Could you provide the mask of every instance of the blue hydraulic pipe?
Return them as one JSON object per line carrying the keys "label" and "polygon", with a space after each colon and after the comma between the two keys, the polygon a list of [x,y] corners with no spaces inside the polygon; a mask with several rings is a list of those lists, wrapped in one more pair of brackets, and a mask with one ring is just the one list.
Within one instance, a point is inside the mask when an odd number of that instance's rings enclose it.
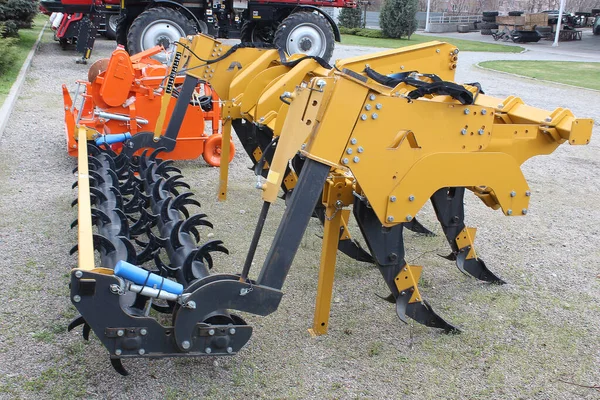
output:
{"label": "blue hydraulic pipe", "polygon": [[121,260],[122,261],[118,261],[114,269],[114,275],[133,282],[138,285],[147,286],[178,295],[182,294],[184,289],[183,285],[150,272],[144,269]]}
{"label": "blue hydraulic pipe", "polygon": [[131,139],[132,135],[128,132],[124,132],[126,133],[112,134],[108,134],[102,135],[95,139],[95,142],[97,146],[101,146],[103,144],[108,144],[108,145],[116,143],[123,142],[126,140]]}

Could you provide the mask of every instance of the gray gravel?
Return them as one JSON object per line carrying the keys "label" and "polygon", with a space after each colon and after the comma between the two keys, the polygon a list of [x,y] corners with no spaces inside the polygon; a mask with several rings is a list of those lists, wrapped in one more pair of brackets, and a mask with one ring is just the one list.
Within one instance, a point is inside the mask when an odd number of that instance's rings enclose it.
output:
{"label": "gray gravel", "polygon": [[[600,180],[597,136],[588,147],[561,146],[554,154],[527,161],[523,169],[533,192],[530,211],[526,218],[507,218],[485,207],[471,195],[466,200],[469,225],[478,226],[478,253],[492,270],[510,283],[504,286],[488,286],[460,274],[453,264],[436,255],[450,252],[442,237],[427,238],[406,234],[408,262],[425,266],[421,286],[423,295],[441,315],[464,329],[463,335],[447,336],[423,326],[400,323],[390,305],[377,299],[374,293],[387,294],[382,279],[372,266],[339,255],[329,335],[314,339],[309,336],[317,278],[321,226],[312,220],[284,289],[286,294],[278,312],[268,317],[246,316],[256,330],[248,346],[237,357],[223,358],[140,360],[124,362],[133,375],[124,379],[111,369],[106,351],[95,337],[85,344],[79,332],[64,332],[75,312],[68,299],[68,272],[78,261],[67,253],[76,242],[76,233],[68,229],[77,212],[71,208],[74,159],[68,157],[65,150],[61,93],[62,82],[73,88],[75,79],[85,79],[88,67],[74,64],[75,52],[63,52],[47,33],[35,58],[23,92],[0,143],[0,269],[3,281],[0,297],[0,398],[145,398],[327,398],[490,399],[543,399],[598,398],[599,392],[570,384],[600,385],[600,251]],[[228,202],[215,202],[218,171],[200,160],[178,163],[214,225],[215,238],[223,239],[232,255],[217,258],[216,271],[240,271],[261,202],[240,145],[233,163]],[[487,59],[554,59],[558,55],[530,52],[523,54],[460,53],[457,81],[480,81],[487,93],[499,97],[516,94],[530,105],[545,108],[568,107],[578,116],[600,119],[600,93],[533,81],[476,69],[472,64]],[[283,210],[283,204],[274,205],[256,259],[262,261]],[[431,208],[427,205],[420,215],[422,223],[440,233]],[[335,57],[370,53],[372,49],[338,46]],[[114,45],[99,39],[92,58],[107,56]]]}

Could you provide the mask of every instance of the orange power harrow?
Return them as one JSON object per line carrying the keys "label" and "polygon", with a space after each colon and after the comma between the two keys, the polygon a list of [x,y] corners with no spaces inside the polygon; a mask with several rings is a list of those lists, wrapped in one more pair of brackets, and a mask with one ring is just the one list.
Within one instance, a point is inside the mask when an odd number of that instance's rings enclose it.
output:
{"label": "orange power harrow", "polygon": [[[66,85],[62,85],[65,115],[66,140],[69,155],[77,156],[78,148],[77,127],[84,127],[87,132],[87,140],[95,140],[97,144],[115,141],[111,148],[118,153],[121,149],[122,140],[143,131],[154,131],[158,124],[162,124],[164,133],[179,94],[178,88],[183,82],[184,76],[175,77],[174,89],[171,93],[165,94],[164,87],[168,73],[168,67],[151,58],[164,50],[159,46],[130,57],[124,49],[119,47],[114,51],[109,59],[101,59],[92,65],[88,74],[88,81],[77,81],[77,88],[72,99]],[[219,132],[221,116],[221,106],[217,95],[207,83],[201,83],[196,86],[181,126],[174,150],[169,154],[172,159],[196,159],[201,155],[210,166],[219,166],[221,153],[221,136]],[[211,121],[212,134],[208,135],[205,129],[205,121]],[[231,160],[236,152],[231,142],[229,152]],[[161,113],[161,107],[166,107],[166,113]]]}

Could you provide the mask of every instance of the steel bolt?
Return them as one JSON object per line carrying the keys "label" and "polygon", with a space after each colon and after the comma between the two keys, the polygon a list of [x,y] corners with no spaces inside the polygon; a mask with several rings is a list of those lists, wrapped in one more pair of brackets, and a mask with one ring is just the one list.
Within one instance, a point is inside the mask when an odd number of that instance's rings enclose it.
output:
{"label": "steel bolt", "polygon": [[115,355],[116,355],[118,356],[122,354],[122,350],[120,349],[116,349],[115,351]]}
{"label": "steel bolt", "polygon": [[227,347],[226,351],[228,352],[226,353],[232,354],[233,352],[233,351],[232,347]]}
{"label": "steel bolt", "polygon": [[462,136],[463,135],[466,135],[467,134],[467,130],[463,128],[461,131]]}
{"label": "steel bolt", "polygon": [[505,106],[502,104],[498,104],[497,107],[499,109],[501,109]]}
{"label": "steel bolt", "polygon": [[392,222],[394,221],[394,217],[392,216],[388,216],[387,218],[387,222]]}
{"label": "steel bolt", "polygon": [[373,101],[377,98],[376,97],[374,94],[371,94],[369,97],[370,100]]}
{"label": "steel bolt", "polygon": [[318,81],[317,79],[316,86],[320,89],[322,89],[325,85],[326,87],[326,83],[325,80],[321,79],[319,79]]}
{"label": "steel bolt", "polygon": [[522,214],[525,215],[527,214],[528,210],[524,208],[523,210],[522,208]]}
{"label": "steel bolt", "polygon": [[206,353],[209,354],[213,351],[212,350],[210,347],[207,347],[205,350]]}
{"label": "steel bolt", "polygon": [[528,198],[531,194],[531,192],[530,191],[526,191],[525,194]]}
{"label": "steel bolt", "polygon": [[440,49],[436,49],[436,53],[440,53]]}
{"label": "steel bolt", "polygon": [[455,49],[453,53],[455,54],[455,55],[459,53],[459,49]]}
{"label": "steel bolt", "polygon": [[381,103],[377,103],[376,105],[376,109],[379,110],[383,109],[382,108],[382,104]]}
{"label": "steel bolt", "polygon": [[486,109],[482,109],[481,111],[481,115],[486,115],[487,114],[487,110]]}
{"label": "steel bolt", "polygon": [[365,121],[367,119],[367,115],[366,114],[362,114],[360,118],[361,118],[361,120]]}
{"label": "steel bolt", "polygon": [[403,65],[399,67],[401,68],[399,69],[404,70],[405,67]]}
{"label": "steel bolt", "polygon": [[124,335],[124,331],[120,329],[120,330],[117,331],[117,336],[122,337]]}
{"label": "steel bolt", "polygon": [[470,109],[466,108],[464,111],[464,114],[467,115],[470,113]]}
{"label": "steel bolt", "polygon": [[355,145],[357,143],[357,139],[356,138],[352,138],[350,141],[351,144]]}
{"label": "steel bolt", "polygon": [[365,106],[365,110],[370,111],[372,107],[371,106],[370,104],[366,104]]}
{"label": "steel bolt", "polygon": [[259,122],[264,122],[265,118],[264,120],[264,117],[260,117],[259,120]]}
{"label": "steel bolt", "polygon": [[390,199],[391,202],[395,202],[396,200],[396,196],[391,196]]}
{"label": "steel bolt", "polygon": [[508,212],[507,213],[508,215],[512,215],[512,210],[510,209],[506,211]]}
{"label": "steel bolt", "polygon": [[81,271],[77,271],[76,270],[75,275],[77,278],[81,278],[83,274],[83,272]]}
{"label": "steel bolt", "polygon": [[344,165],[348,164],[349,161],[348,158],[344,158],[343,157],[342,162]]}
{"label": "steel bolt", "polygon": [[301,146],[301,148],[303,151],[306,147],[306,145],[304,142]]}
{"label": "steel bolt", "polygon": [[410,195],[408,198],[408,199],[410,202],[414,201],[415,198],[414,195]]}
{"label": "steel bolt", "polygon": [[378,114],[377,113],[373,113],[372,115],[372,119],[377,119],[378,118]]}
{"label": "steel bolt", "polygon": [[81,297],[78,295],[74,295],[73,297],[73,301],[77,303],[81,301]]}
{"label": "steel bolt", "polygon": [[407,215],[406,218],[407,221],[410,221],[414,218],[410,215]]}
{"label": "steel bolt", "polygon": [[478,132],[479,135],[483,135],[485,131],[483,130],[485,129],[480,129]]}
{"label": "steel bolt", "polygon": [[404,291],[403,290],[400,294],[402,295],[400,296],[403,296],[407,293]]}
{"label": "steel bolt", "polygon": [[230,328],[229,331],[230,334],[233,335],[236,333],[236,329],[234,328]]}
{"label": "steel bolt", "polygon": [[354,158],[353,156],[353,161],[354,163],[358,163],[360,160],[361,159],[357,156],[355,156]]}
{"label": "steel bolt", "polygon": [[182,344],[183,349],[189,349],[191,345],[189,341],[183,341]]}
{"label": "steel bolt", "polygon": [[352,154],[353,152],[352,148],[348,148],[346,151],[347,154]]}
{"label": "steel bolt", "polygon": [[549,116],[545,118],[545,122],[551,122],[552,120],[553,119]]}
{"label": "steel bolt", "polygon": [[209,335],[212,336],[216,333],[215,332],[214,329],[210,329],[208,332]]}
{"label": "steel bolt", "polygon": [[364,150],[364,148],[360,146],[357,148],[358,153],[362,153]]}
{"label": "steel bolt", "polygon": [[196,308],[196,304],[195,301],[189,301],[186,303],[186,307],[190,309],[194,309]]}
{"label": "steel bolt", "polygon": [[143,355],[145,354],[145,350],[142,348],[143,349],[139,349],[138,352],[139,355]]}
{"label": "steel bolt", "polygon": [[147,330],[144,328],[143,327],[140,331],[140,333],[143,337],[144,336],[147,334]]}
{"label": "steel bolt", "polygon": [[515,197],[516,196],[516,192],[515,191],[511,191],[510,195],[511,197]]}

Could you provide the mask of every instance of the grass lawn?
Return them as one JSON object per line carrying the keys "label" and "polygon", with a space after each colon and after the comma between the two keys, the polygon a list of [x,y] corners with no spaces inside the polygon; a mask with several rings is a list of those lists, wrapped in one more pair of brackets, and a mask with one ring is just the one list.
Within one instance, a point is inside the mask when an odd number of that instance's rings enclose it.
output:
{"label": "grass lawn", "polygon": [[499,71],[512,73],[528,77],[593,89],[600,90],[600,63],[584,62],[552,61],[487,61],[479,64],[480,66]]}
{"label": "grass lawn", "polygon": [[0,76],[0,107],[5,99],[7,97],[12,85],[15,81],[22,66],[29,52],[33,46],[38,36],[40,31],[48,19],[47,15],[39,14],[34,20],[33,28],[29,29],[19,29],[19,41],[17,45],[19,55],[11,68]]}
{"label": "grass lawn", "polygon": [[342,39],[341,43],[348,45],[356,45],[372,47],[398,48],[432,41],[443,41],[455,45],[462,51],[497,52],[518,53],[524,50],[521,46],[511,46],[458,39],[451,38],[419,35],[413,34],[410,40],[406,39],[373,38],[351,35],[341,35]]}

